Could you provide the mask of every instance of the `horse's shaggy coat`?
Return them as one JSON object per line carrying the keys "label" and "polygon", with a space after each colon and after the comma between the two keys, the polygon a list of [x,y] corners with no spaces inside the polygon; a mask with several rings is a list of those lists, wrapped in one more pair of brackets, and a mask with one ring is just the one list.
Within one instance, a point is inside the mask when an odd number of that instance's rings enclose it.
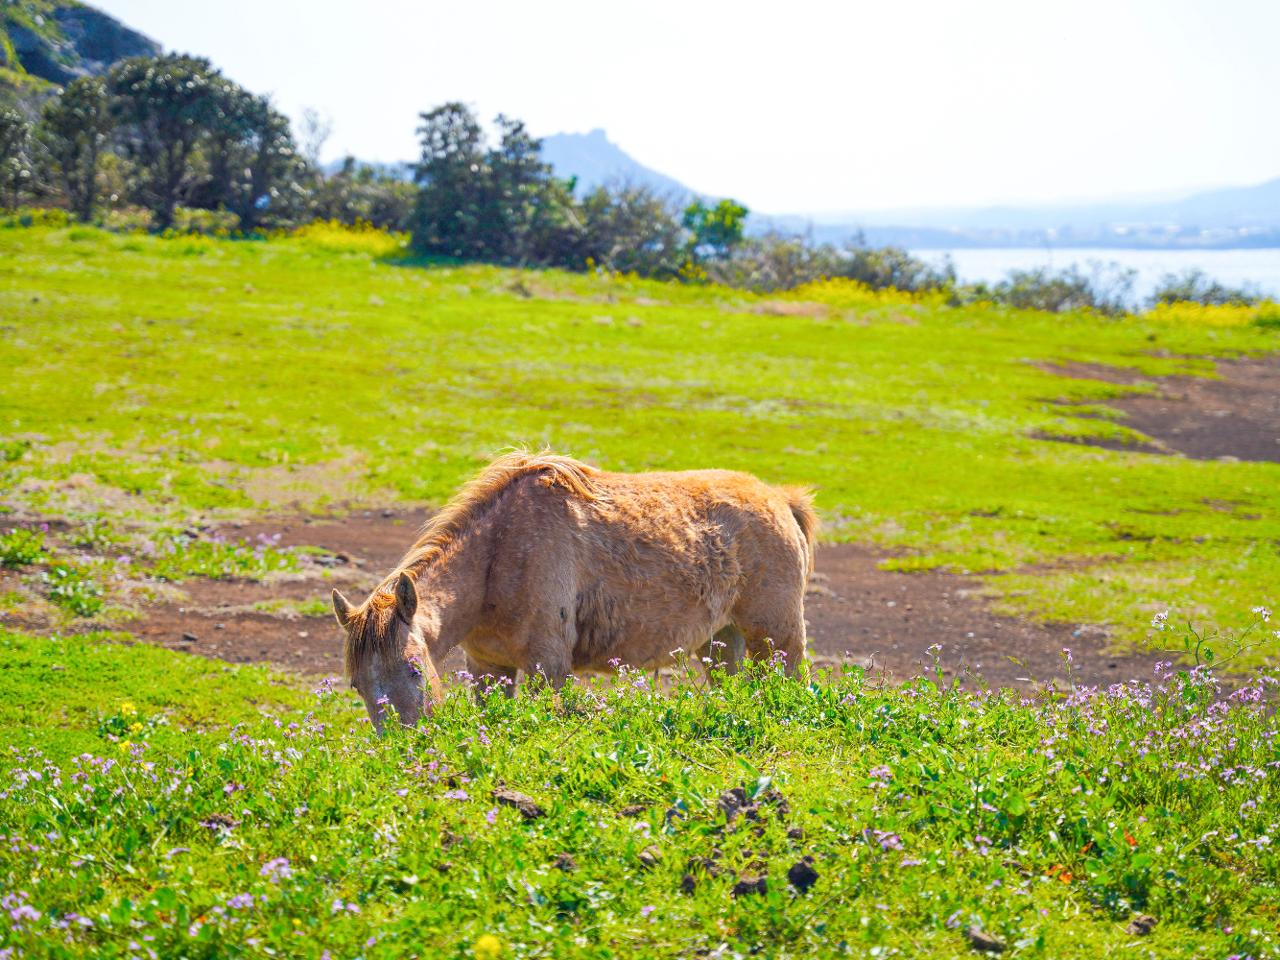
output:
{"label": "horse's shaggy coat", "polygon": [[335,592],[335,612],[346,629],[346,669],[377,721],[382,698],[416,720],[412,692],[400,688],[424,669],[435,688],[435,663],[457,644],[465,647],[472,672],[511,682],[519,668],[558,683],[574,671],[604,671],[618,664],[655,668],[681,652],[696,652],[722,627],[739,630],[752,657],[784,654],[789,669],[797,668],[804,655],[803,593],[812,565],[816,518],[805,491],[769,486],[746,474],[716,470],[669,473],[623,474],[600,471],[565,457],[512,453],[492,463],[431,520],[394,572],[356,609]]}

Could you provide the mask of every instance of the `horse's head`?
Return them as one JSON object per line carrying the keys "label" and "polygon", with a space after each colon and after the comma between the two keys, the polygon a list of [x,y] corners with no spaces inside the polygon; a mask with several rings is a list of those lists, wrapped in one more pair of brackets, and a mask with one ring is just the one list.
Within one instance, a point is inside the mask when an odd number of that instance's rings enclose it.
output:
{"label": "horse's head", "polygon": [[392,589],[381,585],[360,607],[354,607],[335,589],[332,594],[335,617],[345,631],[345,660],[348,679],[362,697],[375,728],[380,732],[387,706],[394,707],[401,723],[411,727],[430,706],[428,699],[437,696],[437,677],[417,620],[418,598],[413,579],[401,571]]}

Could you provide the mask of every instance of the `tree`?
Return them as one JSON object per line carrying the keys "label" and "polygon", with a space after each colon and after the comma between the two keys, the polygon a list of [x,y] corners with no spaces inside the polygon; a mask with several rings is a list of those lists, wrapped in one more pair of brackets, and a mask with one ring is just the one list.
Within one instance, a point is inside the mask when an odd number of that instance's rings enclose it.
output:
{"label": "tree", "polygon": [[708,207],[699,200],[692,203],[683,211],[683,226],[691,232],[690,251],[695,260],[705,256],[713,260],[726,260],[743,238],[747,208],[730,199],[720,200],[714,207]]}
{"label": "tree", "polygon": [[45,107],[40,127],[40,136],[65,191],[70,209],[80,219],[86,221],[92,219],[97,193],[97,179],[100,157],[113,127],[105,82],[99,76],[77,78],[67,86],[61,96],[49,102]]}
{"label": "tree", "polygon": [[21,193],[32,177],[31,143],[31,125],[24,115],[12,108],[0,105],[0,208],[13,209],[19,205]]}
{"label": "tree", "polygon": [[414,247],[425,253],[463,258],[483,258],[486,252],[480,242],[480,209],[478,185],[486,178],[483,135],[476,119],[464,104],[453,101],[422,114],[418,131],[422,149],[414,174],[419,191],[413,217],[412,234]]}
{"label": "tree", "polygon": [[112,100],[112,113],[120,125],[125,154],[135,162],[140,179],[138,197],[155,216],[157,227],[171,227],[175,208],[197,182],[192,159],[214,125],[224,118],[230,84],[206,59],[180,55],[169,55],[156,58],[140,57],[122,61],[110,71],[108,85]]}
{"label": "tree", "polygon": [[541,142],[530,135],[522,122],[499,114],[494,123],[499,134],[498,144],[490,148],[473,114],[463,105],[452,102],[421,116],[422,157],[414,172],[419,191],[413,222],[414,246],[422,252],[505,263],[580,266],[583,228],[570,187],[555,177],[551,167],[541,159]]}
{"label": "tree", "polygon": [[302,193],[300,182],[304,171],[294,143],[287,118],[274,109],[266,97],[256,96],[227,80],[220,89],[220,108],[207,134],[209,178],[199,193],[200,202],[212,209],[225,208],[238,216],[240,230],[247,232],[255,229],[267,219],[283,219]]}
{"label": "tree", "polygon": [[580,267],[582,227],[570,186],[555,177],[552,167],[541,159],[541,141],[531,136],[522,121],[500,115],[495,119],[501,142],[486,155],[489,180],[482,193],[484,207],[481,217],[485,246],[503,262]]}

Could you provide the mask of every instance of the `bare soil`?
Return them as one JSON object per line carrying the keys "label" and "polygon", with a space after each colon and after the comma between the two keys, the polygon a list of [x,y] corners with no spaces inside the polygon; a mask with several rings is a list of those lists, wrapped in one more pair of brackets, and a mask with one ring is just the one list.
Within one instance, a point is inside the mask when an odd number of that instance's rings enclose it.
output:
{"label": "bare soil", "polygon": [[[1108,400],[1108,405],[1124,413],[1123,424],[1150,437],[1153,443],[1124,448],[1148,453],[1178,453],[1194,459],[1225,459],[1280,462],[1280,354],[1251,359],[1217,361],[1218,379],[1189,376],[1150,377],[1136,370],[1081,363],[1047,366],[1049,371],[1063,376],[1090,379],[1125,385],[1156,384],[1155,394],[1130,396]],[[1114,441],[1082,441],[1093,445],[1116,448]]]}
{"label": "bare soil", "polygon": [[[1072,649],[1077,682],[1106,683],[1150,675],[1156,656],[1117,656],[1109,653],[1105,631],[1088,625],[1039,623],[992,613],[972,579],[946,573],[904,573],[881,570],[876,563],[885,556],[863,545],[821,545],[815,577],[806,601],[811,657],[821,665],[852,662],[899,680],[933,667],[929,646],[939,643],[941,668],[971,684],[980,680],[992,686],[1024,686],[1066,679],[1062,648]],[[415,537],[427,514],[364,510],[334,521],[287,518],[244,526],[229,532],[237,536],[280,535],[281,546],[320,546],[334,553],[338,562],[302,576],[266,584],[232,581],[198,581],[185,585],[186,601],[153,607],[146,619],[129,627],[138,638],[177,649],[236,662],[267,661],[307,674],[340,674],[342,634],[330,616],[302,616],[253,609],[261,602],[327,600],[333,585],[361,598],[392,568]],[[443,666],[451,671],[462,667],[461,653],[455,650]]]}

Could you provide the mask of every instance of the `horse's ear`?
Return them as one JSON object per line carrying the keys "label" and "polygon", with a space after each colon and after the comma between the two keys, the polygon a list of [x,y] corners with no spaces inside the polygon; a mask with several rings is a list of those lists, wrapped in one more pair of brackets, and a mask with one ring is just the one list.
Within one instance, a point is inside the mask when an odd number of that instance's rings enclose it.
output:
{"label": "horse's ear", "polygon": [[405,623],[412,623],[418,604],[418,598],[414,582],[405,572],[401,572],[396,584],[395,591],[397,613]]}
{"label": "horse's ear", "polygon": [[345,629],[350,620],[352,609],[350,604],[342,594],[335,588],[332,592],[332,600],[335,617],[339,625]]}

